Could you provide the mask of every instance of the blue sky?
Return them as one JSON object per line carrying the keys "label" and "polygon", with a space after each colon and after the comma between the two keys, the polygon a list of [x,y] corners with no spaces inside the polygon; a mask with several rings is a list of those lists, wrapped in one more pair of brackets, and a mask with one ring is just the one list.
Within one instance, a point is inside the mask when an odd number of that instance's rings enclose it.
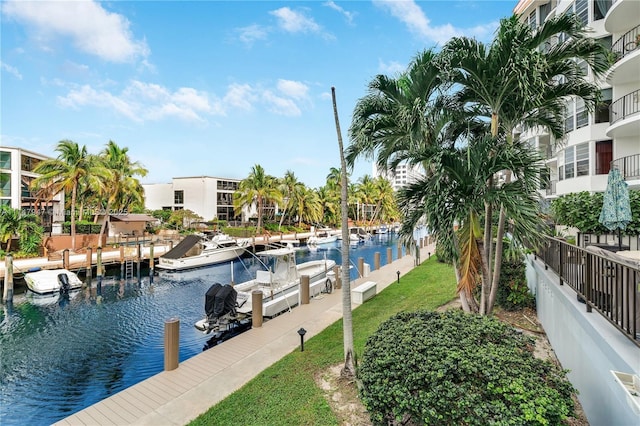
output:
{"label": "blue sky", "polygon": [[[440,46],[453,35],[464,35],[490,41],[500,19],[510,15],[517,1],[450,0],[440,1],[1,1],[1,104],[0,119],[1,145],[15,146],[53,156],[57,142],[68,138],[97,153],[111,140],[128,149],[133,160],[141,162],[150,172],[142,183],[168,183],[174,177],[206,175],[242,179],[259,163],[269,174],[281,178],[289,169],[309,187],[322,186],[331,167],[339,167],[339,153],[331,99],[331,86],[335,87],[344,145],[348,145],[347,131],[355,104],[367,91],[367,85],[376,74],[394,75],[401,71],[421,49]],[[369,161],[360,161],[353,170],[353,181],[372,171]]]}

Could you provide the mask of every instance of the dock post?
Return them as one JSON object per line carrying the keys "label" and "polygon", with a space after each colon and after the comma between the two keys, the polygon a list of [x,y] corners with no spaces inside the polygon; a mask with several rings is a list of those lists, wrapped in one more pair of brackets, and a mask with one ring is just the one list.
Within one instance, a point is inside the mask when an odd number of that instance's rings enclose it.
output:
{"label": "dock post", "polygon": [[393,262],[392,255],[392,249],[393,248],[389,247],[387,249],[387,264],[391,264]]}
{"label": "dock post", "polygon": [[101,278],[103,274],[102,267],[102,248],[100,245],[96,250],[97,263],[96,266],[96,276]]}
{"label": "dock post", "polygon": [[179,362],[179,328],[180,322],[178,318],[171,318],[166,320],[164,326],[164,370],[167,371],[175,370],[178,366]]}
{"label": "dock post", "polygon": [[397,245],[397,258],[398,260],[402,258],[402,246],[400,242],[398,242]]}
{"label": "dock post", "polygon": [[252,327],[257,328],[262,327],[263,319],[263,292],[260,290],[253,290],[252,293]]}
{"label": "dock post", "polygon": [[364,275],[364,259],[363,257],[359,257],[358,260],[358,271],[359,277],[363,277]]}
{"label": "dock post", "polygon": [[375,252],[374,255],[374,270],[379,270],[380,268],[380,252]]}
{"label": "dock post", "polygon": [[150,241],[149,248],[149,275],[151,279],[151,281],[153,281],[154,269],[155,264],[154,253],[154,243]]}
{"label": "dock post", "polygon": [[334,288],[337,289],[341,289],[342,287],[342,279],[339,265],[335,265],[333,268],[334,275],[336,280]]}
{"label": "dock post", "polygon": [[88,246],[87,250],[86,267],[86,282],[90,285],[92,277],[92,248]]}
{"label": "dock post", "polygon": [[69,261],[69,249],[64,249],[63,252],[63,269],[69,269],[70,266]]}
{"label": "dock post", "polygon": [[301,305],[305,304],[309,304],[310,296],[310,292],[309,283],[310,279],[309,275],[302,275],[300,281],[300,303]]}
{"label": "dock post", "polygon": [[13,257],[10,253],[5,256],[5,272],[4,283],[3,298],[3,302],[7,303],[11,303],[13,299]]}

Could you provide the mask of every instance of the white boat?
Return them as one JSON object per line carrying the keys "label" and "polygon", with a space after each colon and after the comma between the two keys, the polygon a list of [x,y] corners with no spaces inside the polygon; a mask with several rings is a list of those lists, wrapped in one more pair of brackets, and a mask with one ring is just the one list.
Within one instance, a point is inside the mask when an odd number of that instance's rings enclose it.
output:
{"label": "white boat", "polygon": [[332,235],[330,229],[321,229],[315,235],[310,237],[307,241],[307,245],[311,246],[315,246],[332,243],[338,240],[338,235]]}
{"label": "white boat", "polygon": [[352,227],[350,228],[349,229],[349,234],[350,242],[358,242],[365,241],[371,239],[371,234],[361,227]]}
{"label": "white boat", "polygon": [[196,236],[196,238],[187,238],[171,250],[159,258],[157,268],[173,271],[178,271],[212,265],[229,261],[237,258],[241,256],[245,253],[248,242],[247,240],[239,241],[225,234],[218,234],[208,239],[202,236]]}
{"label": "white boat", "polygon": [[380,234],[387,234],[388,232],[388,227],[386,225],[382,225],[377,229],[377,233]]}
{"label": "white boat", "polygon": [[[210,296],[205,303],[206,318],[195,323],[195,328],[207,332],[223,329],[236,322],[251,315],[253,310],[252,295],[254,291],[262,291],[262,316],[270,318],[290,309],[300,303],[300,281],[302,276],[309,276],[309,298],[324,292],[331,292],[333,288],[335,279],[333,271],[336,262],[330,259],[314,260],[296,264],[296,250],[293,246],[278,249],[266,250],[255,255],[266,258],[265,264],[271,265],[268,270],[256,270],[256,278],[248,281],[231,286],[227,285],[223,286],[224,291],[215,285],[209,291],[221,301],[215,303]],[[233,309],[223,309],[223,305],[229,305],[230,298],[235,300]]]}
{"label": "white boat", "polygon": [[41,295],[55,293],[67,293],[72,290],[81,288],[83,284],[76,274],[66,269],[39,269],[30,271],[24,273],[24,279],[29,289],[34,293]]}

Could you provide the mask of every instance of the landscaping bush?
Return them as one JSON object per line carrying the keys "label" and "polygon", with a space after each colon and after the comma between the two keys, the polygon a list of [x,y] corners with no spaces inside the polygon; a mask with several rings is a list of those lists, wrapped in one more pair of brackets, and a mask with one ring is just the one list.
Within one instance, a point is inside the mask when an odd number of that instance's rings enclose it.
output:
{"label": "landscaping bush", "polygon": [[507,310],[512,311],[527,307],[535,308],[535,297],[531,294],[527,285],[524,258],[515,258],[513,259],[503,259],[500,276],[500,280],[496,296],[496,301],[497,305]]}
{"label": "landscaping bush", "polygon": [[564,419],[574,414],[572,395],[574,389],[565,376],[565,372],[550,362],[533,358],[533,339],[491,317],[474,315],[452,310],[442,313],[420,310],[413,312],[402,312],[385,321],[367,341],[358,371],[358,378],[361,382],[361,396],[374,424],[403,424],[434,425],[455,424],[476,425],[499,424],[528,425],[560,424]]}

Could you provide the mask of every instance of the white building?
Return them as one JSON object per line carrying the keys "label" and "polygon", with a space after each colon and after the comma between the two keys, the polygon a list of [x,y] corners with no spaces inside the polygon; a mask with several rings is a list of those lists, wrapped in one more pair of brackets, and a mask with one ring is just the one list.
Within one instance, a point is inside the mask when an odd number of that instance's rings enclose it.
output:
{"label": "white building", "polygon": [[[640,85],[640,0],[521,0],[513,11],[533,27],[538,26],[550,17],[567,13],[575,13],[590,30],[590,36],[596,38],[608,47],[617,60],[606,76],[596,83],[601,87],[603,103],[592,112],[587,111],[583,102],[576,99],[567,100],[567,114],[565,120],[565,136],[560,140],[554,140],[547,132],[529,131],[521,135],[522,139],[539,148],[545,157],[550,184],[541,192],[549,199],[568,193],[584,191],[601,192],[606,188],[608,174],[611,167],[618,167],[632,189],[640,189],[640,111],[639,107]],[[589,70],[586,78],[596,81]]]}
{"label": "white building", "polygon": [[52,232],[57,233],[61,232],[61,224],[64,220],[64,193],[55,194],[50,200],[39,198],[30,188],[31,181],[40,175],[32,172],[41,161],[51,158],[46,156],[20,148],[3,146],[0,149],[0,205],[7,205],[15,209],[20,209],[25,213],[37,214],[44,220],[42,224],[47,232]]}
{"label": "white building", "polygon": [[190,210],[207,221],[215,219],[228,221],[241,220],[239,216],[235,215],[233,207],[233,193],[237,190],[240,181],[236,179],[222,178],[206,176],[196,177],[178,177],[172,179],[172,183],[158,184],[143,184],[145,195],[145,208],[152,210],[180,210],[185,209]]}
{"label": "white building", "polygon": [[417,182],[415,181],[424,175],[420,167],[416,166],[410,166],[405,163],[399,164],[394,171],[390,171],[387,173],[378,169],[375,163],[372,166],[372,174],[373,178],[377,178],[379,176],[383,176],[388,179],[394,191],[396,191],[412,183]]}

